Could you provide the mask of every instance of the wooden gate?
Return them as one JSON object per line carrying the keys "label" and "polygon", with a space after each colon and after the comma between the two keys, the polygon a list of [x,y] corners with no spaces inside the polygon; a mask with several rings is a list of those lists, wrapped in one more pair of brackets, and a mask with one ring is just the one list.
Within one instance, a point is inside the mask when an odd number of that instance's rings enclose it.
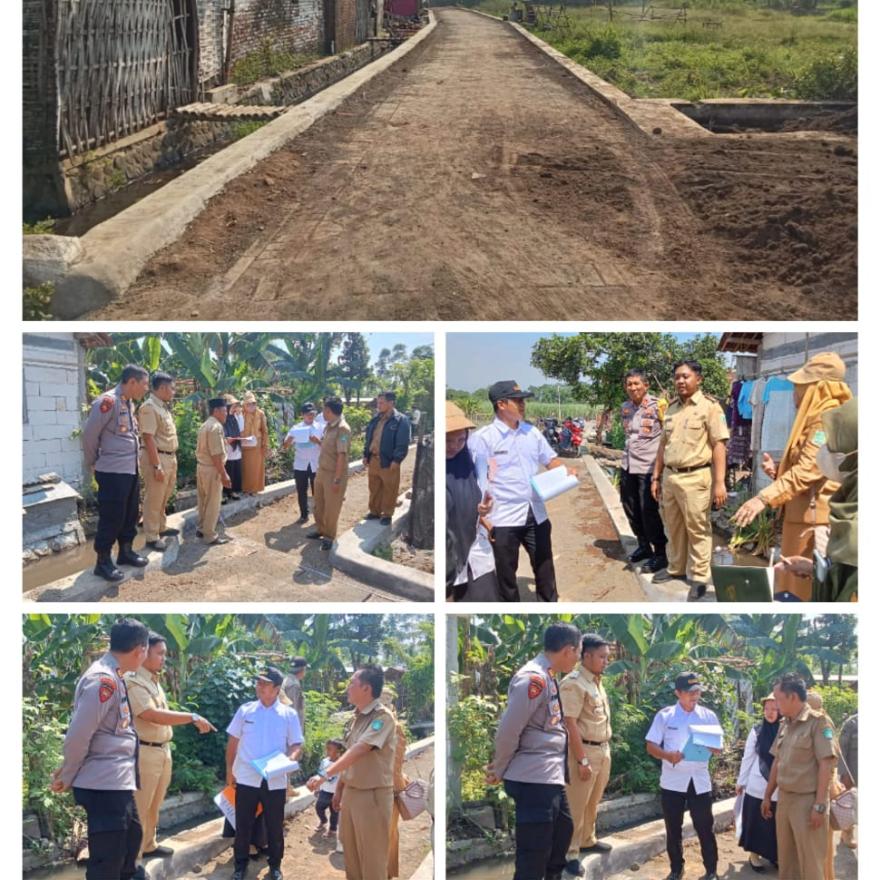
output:
{"label": "wooden gate", "polygon": [[170,109],[191,102],[196,97],[197,23],[193,0],[58,0],[56,69],[59,105],[59,153],[72,157],[136,132],[162,119]]}

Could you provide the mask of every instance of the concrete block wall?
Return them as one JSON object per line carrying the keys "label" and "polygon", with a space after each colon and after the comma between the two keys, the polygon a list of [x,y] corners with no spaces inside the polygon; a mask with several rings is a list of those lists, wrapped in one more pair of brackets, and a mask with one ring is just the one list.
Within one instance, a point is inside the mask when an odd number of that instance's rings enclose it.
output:
{"label": "concrete block wall", "polygon": [[59,333],[49,334],[29,333],[24,335],[23,356],[23,480],[29,481],[44,473],[55,472],[77,489],[83,485],[84,469],[80,439],[72,436],[82,425],[81,406],[85,399],[83,356],[82,350],[72,334]]}
{"label": "concrete block wall", "polygon": [[22,0],[23,45],[23,146],[25,166],[39,166],[56,157],[57,96],[54,69],[55,18],[56,8],[54,0]]}

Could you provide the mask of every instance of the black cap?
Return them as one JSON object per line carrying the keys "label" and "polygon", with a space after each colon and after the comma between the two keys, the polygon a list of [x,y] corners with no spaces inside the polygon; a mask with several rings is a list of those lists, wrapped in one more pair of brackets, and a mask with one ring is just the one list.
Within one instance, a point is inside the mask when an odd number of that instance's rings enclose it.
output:
{"label": "black cap", "polygon": [[298,656],[293,658],[292,664],[292,668],[294,671],[308,667],[308,662],[305,657]]}
{"label": "black cap", "polygon": [[582,636],[581,649],[582,653],[588,651],[605,646],[610,645],[611,644],[597,633],[587,633]]}
{"label": "black cap", "polygon": [[697,674],[690,672],[677,676],[674,683],[674,690],[684,692],[702,691],[704,688]]}
{"label": "black cap", "polygon": [[316,413],[317,409],[313,402],[307,402],[301,405],[300,412],[301,414]]}
{"label": "black cap", "polygon": [[490,400],[494,405],[498,400],[511,399],[523,399],[530,398],[534,396],[533,392],[523,391],[515,380],[502,380],[494,383],[489,389],[488,394]]}
{"label": "black cap", "polygon": [[264,680],[269,682],[275,686],[280,687],[283,681],[283,675],[278,669],[272,666],[267,666],[265,670],[257,675],[257,680]]}
{"label": "black cap", "polygon": [[213,412],[213,410],[222,407],[227,407],[227,402],[225,398],[213,398],[208,400],[208,404],[209,412]]}

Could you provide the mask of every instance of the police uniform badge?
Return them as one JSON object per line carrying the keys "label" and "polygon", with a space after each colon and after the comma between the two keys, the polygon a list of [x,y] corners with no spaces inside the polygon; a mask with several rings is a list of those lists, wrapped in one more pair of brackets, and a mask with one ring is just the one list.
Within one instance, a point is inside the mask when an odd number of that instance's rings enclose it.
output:
{"label": "police uniform badge", "polygon": [[102,414],[105,414],[110,411],[113,407],[114,403],[113,398],[109,396],[106,396],[102,398],[99,409]]}
{"label": "police uniform badge", "polygon": [[543,692],[545,685],[544,677],[534,674],[530,676],[528,688],[528,695],[529,699],[536,699]]}
{"label": "police uniform badge", "polygon": [[381,730],[384,725],[383,719],[377,718],[371,723],[370,728],[375,731]]}
{"label": "police uniform badge", "polygon": [[101,676],[99,683],[99,700],[102,704],[108,701],[114,694],[116,690],[116,684],[111,678]]}

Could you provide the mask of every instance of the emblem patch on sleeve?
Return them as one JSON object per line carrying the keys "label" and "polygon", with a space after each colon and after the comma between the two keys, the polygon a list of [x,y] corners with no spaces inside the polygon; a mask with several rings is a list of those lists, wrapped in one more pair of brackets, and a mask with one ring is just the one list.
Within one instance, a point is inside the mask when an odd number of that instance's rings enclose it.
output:
{"label": "emblem patch on sleeve", "polygon": [[99,699],[101,703],[105,703],[112,697],[116,690],[116,684],[110,677],[103,677],[100,679],[99,690]]}
{"label": "emblem patch on sleeve", "polygon": [[833,739],[833,730],[830,728],[825,728],[822,733],[823,737],[827,739]]}
{"label": "emblem patch on sleeve", "polygon": [[528,691],[528,695],[529,699],[536,699],[543,691],[545,687],[545,682],[542,676],[535,674],[530,676]]}
{"label": "emblem patch on sleeve", "polygon": [[105,414],[111,410],[113,406],[113,399],[110,397],[103,397],[101,401],[100,408],[100,413]]}
{"label": "emblem patch on sleeve", "polygon": [[381,730],[384,725],[383,719],[376,719],[370,725],[371,729],[376,731]]}
{"label": "emblem patch on sleeve", "polygon": [[820,446],[823,445],[827,442],[826,431],[820,430],[815,432],[812,442],[815,444]]}

